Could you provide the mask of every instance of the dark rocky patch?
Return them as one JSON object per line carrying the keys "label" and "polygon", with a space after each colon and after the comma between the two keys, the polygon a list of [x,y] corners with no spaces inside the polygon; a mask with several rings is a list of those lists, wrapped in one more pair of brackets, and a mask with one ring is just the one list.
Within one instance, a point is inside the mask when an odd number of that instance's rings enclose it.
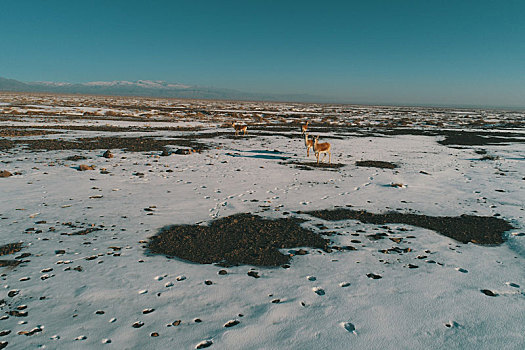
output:
{"label": "dark rocky patch", "polygon": [[407,224],[433,230],[443,235],[464,243],[470,242],[481,245],[497,245],[501,244],[505,241],[504,232],[514,228],[509,223],[502,219],[494,217],[473,216],[469,215],[462,215],[458,217],[438,217],[423,215],[394,212],[388,212],[384,214],[377,214],[361,211],[339,208],[339,209],[304,212],[308,214],[326,220],[334,221],[343,220],[358,220],[364,223],[377,224],[383,225],[388,223]]}
{"label": "dark rocky patch", "polygon": [[316,161],[306,162],[292,161],[288,161],[290,162],[281,162],[278,164],[287,165],[295,165],[295,168],[302,170],[308,170],[321,169],[323,170],[338,169],[343,167],[347,164],[337,163],[331,163],[323,162],[317,163]]}
{"label": "dark rocky patch", "polygon": [[14,137],[33,136],[37,136],[49,134],[57,133],[57,131],[45,130],[40,130],[40,128],[36,129],[32,127],[20,126],[2,126],[0,129],[0,137]]}
{"label": "dark rocky patch", "polygon": [[[91,227],[78,231],[70,233],[65,233],[61,235],[65,235],[70,236],[79,235],[85,235],[95,231],[99,231],[100,229],[101,228],[94,227]],[[56,254],[56,251],[55,252]]]}
{"label": "dark rocky patch", "polygon": [[493,145],[498,144],[521,143],[525,142],[525,139],[521,133],[502,133],[487,131],[459,131],[455,130],[453,131],[441,131],[445,136],[445,140],[438,141],[441,145],[475,146]]}
{"label": "dark rocky patch", "polygon": [[78,155],[74,155],[72,156],[66,157],[65,160],[70,161],[76,161],[83,160],[87,159],[87,157]]}
{"label": "dark rocky patch", "polygon": [[363,160],[365,161],[356,161],[356,166],[367,167],[373,167],[380,168],[393,169],[398,167],[396,164],[384,161],[383,161]]}
{"label": "dark rocky patch", "polygon": [[10,142],[0,142],[0,149],[8,149],[18,145],[24,146],[34,151],[65,150],[81,150],[120,149],[131,152],[161,151],[168,145],[186,147],[197,150],[204,150],[208,148],[208,145],[193,140],[188,138],[166,139],[159,139],[152,137],[106,137],[101,136],[89,138],[78,138],[74,140],[52,139],[8,140],[0,140]]}
{"label": "dark rocky patch", "polygon": [[411,251],[411,248],[407,248],[391,247],[393,248],[379,250],[379,252],[386,254],[394,253],[403,254],[401,253],[406,253]]}
{"label": "dark rocky patch", "polygon": [[13,254],[20,251],[22,248],[22,242],[18,242],[16,243],[11,243],[0,246],[0,256],[6,255]]}
{"label": "dark rocky patch", "polygon": [[16,266],[20,264],[22,262],[18,260],[0,260],[0,267]]}
{"label": "dark rocky patch", "polygon": [[155,236],[151,237],[148,247],[149,252],[171,256],[175,256],[182,259],[205,264],[212,263],[219,263],[226,266],[244,264],[260,266],[279,266],[289,262],[291,256],[280,253],[279,248],[308,247],[324,249],[328,249],[328,241],[314,232],[299,226],[301,220],[293,218],[286,218],[274,220],[265,219],[259,216],[250,214],[238,214],[213,221],[207,226],[195,225],[177,225],[165,227]]}

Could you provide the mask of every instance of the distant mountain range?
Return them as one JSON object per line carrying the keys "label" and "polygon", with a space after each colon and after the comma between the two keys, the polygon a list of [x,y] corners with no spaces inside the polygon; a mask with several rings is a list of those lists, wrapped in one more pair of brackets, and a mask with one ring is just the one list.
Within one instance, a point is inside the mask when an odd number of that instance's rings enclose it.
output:
{"label": "distant mountain range", "polygon": [[121,96],[135,96],[177,98],[202,99],[243,100],[282,101],[311,102],[331,102],[327,98],[319,96],[304,94],[265,94],[245,92],[229,89],[196,86],[160,81],[139,80],[137,81],[98,81],[83,83],[45,82],[21,82],[13,79],[9,79],[0,77],[0,91],[57,93],[70,94],[112,95]]}

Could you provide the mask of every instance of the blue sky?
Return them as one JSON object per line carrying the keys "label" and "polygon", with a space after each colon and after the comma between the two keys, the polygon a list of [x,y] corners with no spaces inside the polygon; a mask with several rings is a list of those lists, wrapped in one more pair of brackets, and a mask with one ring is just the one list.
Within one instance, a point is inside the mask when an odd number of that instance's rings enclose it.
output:
{"label": "blue sky", "polygon": [[243,91],[322,95],[341,102],[357,103],[465,105],[525,107],[525,1],[422,1],[396,0],[382,1],[257,1],[253,0],[235,1],[132,1],[42,1],[2,0],[0,11],[0,76],[25,81],[54,81],[83,82],[101,80],[156,80],[235,89]]}

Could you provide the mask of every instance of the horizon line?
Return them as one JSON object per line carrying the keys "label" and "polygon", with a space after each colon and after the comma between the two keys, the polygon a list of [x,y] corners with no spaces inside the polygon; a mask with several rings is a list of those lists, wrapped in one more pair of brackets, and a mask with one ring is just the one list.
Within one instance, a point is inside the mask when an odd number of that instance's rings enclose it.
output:
{"label": "horizon line", "polygon": [[[491,105],[430,103],[415,103],[393,102],[366,102],[344,101],[337,98],[332,98],[320,95],[315,95],[307,93],[280,93],[258,92],[243,91],[233,88],[223,88],[212,86],[193,85],[179,82],[175,83],[162,80],[139,79],[137,80],[95,80],[91,81],[70,83],[70,82],[42,80],[38,81],[27,81],[4,77],[0,76],[0,78],[26,83],[63,83],[75,85],[76,84],[80,85],[92,82],[137,82],[141,81],[160,82],[171,84],[185,85],[189,87],[194,87],[218,89],[231,90],[242,93],[257,95],[285,95],[309,96],[315,98],[309,101],[289,100],[280,100],[276,98],[262,99],[238,99],[220,98],[216,99],[210,98],[199,98],[169,97],[154,95],[149,96],[128,94],[118,94],[76,93],[36,91],[22,91],[0,90],[0,93],[30,93],[60,95],[108,96],[119,97],[151,98],[168,99],[215,101],[263,102],[288,103],[310,104],[364,106],[373,107],[415,107],[436,108],[451,109],[455,108],[466,109],[487,109],[511,111],[515,110],[520,112],[525,110],[525,106]],[[319,101],[314,99],[319,97]]]}

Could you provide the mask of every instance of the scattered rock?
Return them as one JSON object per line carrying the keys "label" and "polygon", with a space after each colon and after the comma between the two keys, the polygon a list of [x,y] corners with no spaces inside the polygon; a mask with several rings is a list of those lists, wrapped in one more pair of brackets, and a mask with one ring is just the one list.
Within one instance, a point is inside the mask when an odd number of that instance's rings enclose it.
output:
{"label": "scattered rock", "polygon": [[325,293],[324,289],[323,289],[319,287],[314,287],[312,290],[318,295],[322,296],[326,294]]}
{"label": "scattered rock", "polygon": [[213,343],[211,340],[205,340],[196,345],[195,349],[201,349],[210,347]]}
{"label": "scattered rock", "polygon": [[12,173],[6,170],[2,170],[1,172],[0,170],[0,178],[4,178],[12,176]]}
{"label": "scattered rock", "polygon": [[259,273],[256,271],[250,271],[246,274],[249,276],[256,278],[260,278]]}
{"label": "scattered rock", "polygon": [[78,166],[77,170],[79,171],[83,171],[94,170],[94,166],[90,166],[85,164],[82,164]]}
{"label": "scattered rock", "polygon": [[383,277],[381,276],[376,274],[370,273],[369,273],[365,275],[367,276],[367,277],[371,279],[380,279]]}
{"label": "scattered rock", "polygon": [[224,323],[224,327],[228,328],[231,327],[232,327],[239,324],[241,322],[237,320],[232,320],[228,321],[225,325]]}
{"label": "scattered rock", "polygon": [[180,155],[186,155],[196,152],[194,149],[178,149],[173,153]]}
{"label": "scattered rock", "polygon": [[498,294],[487,289],[481,289],[483,290],[479,290],[484,294],[488,296],[493,297],[499,296],[498,295]]}
{"label": "scattered rock", "polygon": [[107,150],[103,153],[103,157],[106,158],[108,158],[109,159],[114,157],[114,155],[109,149]]}
{"label": "scattered rock", "polygon": [[356,330],[355,325],[349,322],[341,322],[341,324],[340,324],[343,328],[349,332],[356,334]]}

